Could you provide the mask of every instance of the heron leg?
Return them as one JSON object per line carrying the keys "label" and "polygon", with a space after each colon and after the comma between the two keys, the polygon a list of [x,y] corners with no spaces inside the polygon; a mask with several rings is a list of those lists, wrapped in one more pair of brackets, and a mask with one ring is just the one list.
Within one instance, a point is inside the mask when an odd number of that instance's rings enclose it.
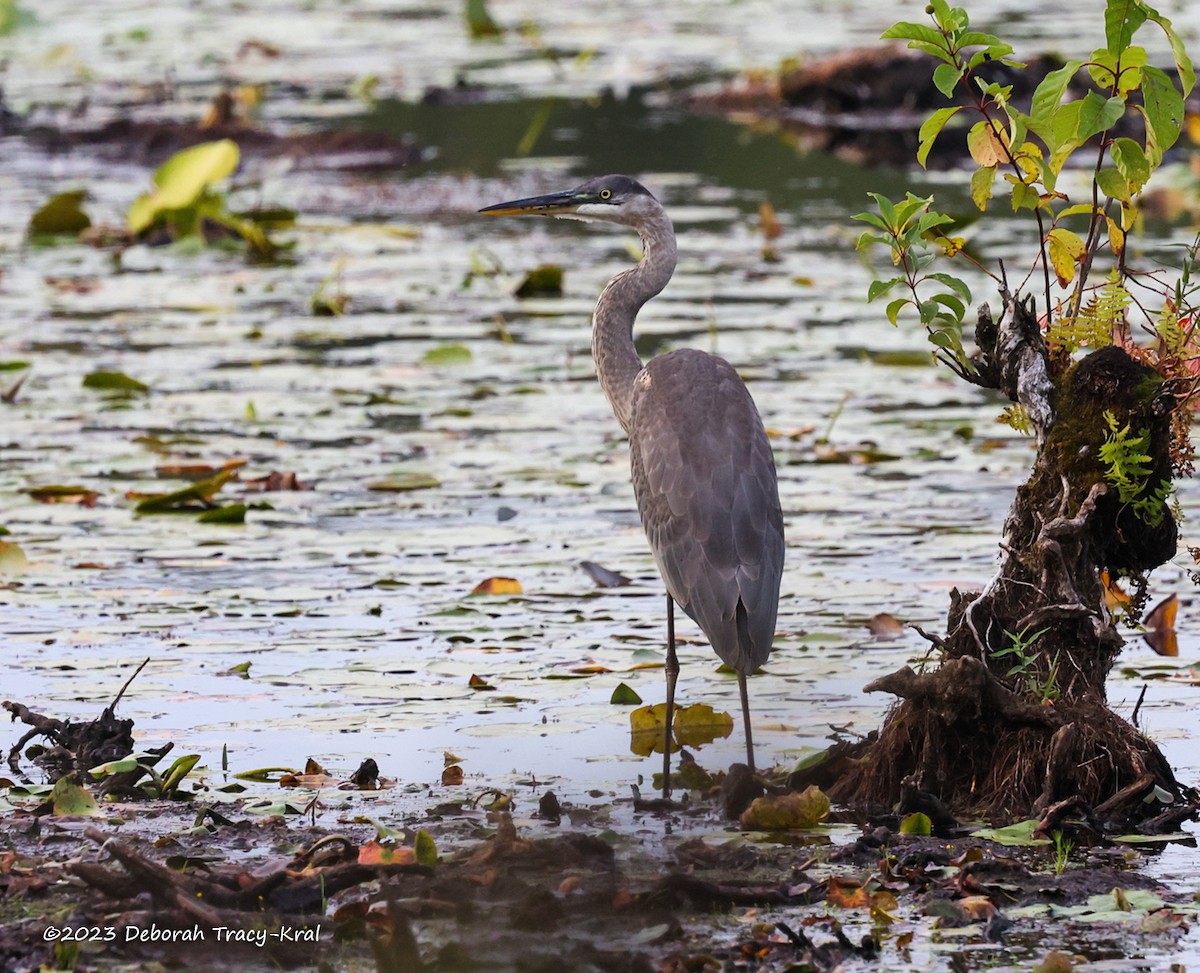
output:
{"label": "heron leg", "polygon": [[738,676],[747,752],[747,763],[751,772],[755,772],[755,766],[748,697],[747,676],[739,671]]}
{"label": "heron leg", "polygon": [[667,649],[665,666],[666,680],[666,695],[663,779],[663,798],[669,798],[671,790],[670,779],[671,752],[673,735],[672,731],[674,712],[674,697],[677,678],[680,669],[675,650],[674,613],[674,600],[668,593],[667,598]]}

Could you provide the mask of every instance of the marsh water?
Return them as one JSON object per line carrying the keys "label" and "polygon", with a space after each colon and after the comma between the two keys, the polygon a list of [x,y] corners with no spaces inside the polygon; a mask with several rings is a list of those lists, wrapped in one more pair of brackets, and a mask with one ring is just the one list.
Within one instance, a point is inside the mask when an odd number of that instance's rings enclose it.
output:
{"label": "marsh water", "polygon": [[[0,43],[6,104],[39,126],[79,126],[129,112],[144,118],[196,118],[221,84],[267,84],[258,123],[281,130],[336,124],[411,137],[424,160],[401,171],[359,172],[247,159],[232,201],[295,207],[293,260],[261,268],[222,248],[133,246],[120,257],[75,243],[36,247],[24,239],[29,214],[55,191],[85,187],[92,221],[114,223],[149,182],[150,169],[80,149],[48,154],[15,135],[0,142],[0,362],[29,364],[0,375],[29,378],[0,414],[0,521],[27,559],[5,561],[0,591],[1,695],[58,717],[93,717],[144,658],[151,660],[120,703],[141,744],[200,754],[211,775],[316,760],[340,774],[371,756],[398,786],[373,800],[375,815],[437,804],[445,753],[460,757],[469,790],[508,789],[527,812],[547,786],[573,805],[611,805],[648,782],[659,761],[630,753],[628,708],[609,703],[620,682],[651,703],[662,700],[663,595],[632,503],[626,445],[594,379],[589,351],[588,313],[604,281],[634,260],[636,240],[620,231],[568,223],[478,218],[478,207],[616,170],[640,177],[668,206],[680,237],[677,277],[639,318],[643,355],[687,345],[718,351],[743,371],[774,440],[789,543],[774,657],[751,684],[759,762],[785,765],[877,725],[889,700],[861,693],[869,680],[924,656],[927,643],[912,631],[881,641],[866,626],[880,612],[937,632],[951,592],[987,582],[1006,508],[1032,457],[1032,443],[997,421],[1001,402],[932,366],[922,333],[892,326],[864,297],[872,272],[854,248],[865,193],[935,192],[946,209],[967,208],[964,175],[878,171],[797,149],[785,135],[679,110],[669,89],[807,54],[872,43],[898,13],[882,3],[676,3],[651,15],[637,3],[491,4],[504,36],[472,42],[457,4],[235,5],[44,4]],[[1180,657],[1162,660],[1133,632],[1108,689],[1113,706],[1127,717],[1146,684],[1140,719],[1187,782],[1200,778],[1194,587],[1187,552],[1154,576],[1155,599],[1178,592]],[[131,496],[185,485],[159,467],[247,460],[220,498],[251,503],[244,525],[198,524],[194,516],[136,516]],[[1090,36],[1095,18],[1072,13],[1071,32],[1033,4],[987,3],[973,17],[1025,43]],[[688,623],[680,699],[736,711],[736,688]],[[1200,882],[1196,851],[1176,843],[1143,865],[1186,899]],[[523,273],[545,262],[565,267],[562,297],[515,298]],[[1195,936],[1139,943],[1149,969],[1200,956]],[[81,384],[95,370],[120,371],[148,385],[149,394],[114,397]],[[970,964],[1020,962],[1052,945],[974,946]],[[93,505],[36,502],[32,487],[80,485],[98,493]],[[988,254],[1013,254],[1030,232],[1015,223],[974,240]],[[722,768],[743,755],[740,731],[696,753],[703,765]],[[1191,240],[1191,227],[1150,226],[1139,246],[1156,253]],[[247,479],[293,472],[308,489],[241,495]],[[630,586],[601,589],[579,565],[588,560],[632,579]],[[757,211],[767,200],[783,225],[767,254]],[[521,595],[471,595],[492,576],[517,578]],[[314,316],[313,296],[344,295],[346,314]],[[421,96],[460,83],[480,88],[477,100]],[[1200,21],[1191,7],[1173,14],[1188,38]],[[1185,483],[1180,500],[1189,514],[1198,491]],[[370,101],[351,93],[369,75]]]}

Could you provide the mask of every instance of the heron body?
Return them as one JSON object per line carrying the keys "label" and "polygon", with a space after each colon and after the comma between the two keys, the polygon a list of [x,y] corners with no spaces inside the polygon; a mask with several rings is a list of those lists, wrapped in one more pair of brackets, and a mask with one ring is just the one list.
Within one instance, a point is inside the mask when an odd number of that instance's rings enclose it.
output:
{"label": "heron body", "polygon": [[638,265],[614,277],[603,290],[593,315],[592,348],[600,384],[630,443],[632,481],[641,519],[668,596],[667,705],[663,792],[670,792],[669,761],[674,690],[678,667],[674,645],[673,606],[677,604],[700,626],[718,656],[738,673],[750,768],[754,767],[746,677],[768,659],[774,635],[784,554],[783,526],[772,449],[749,391],[733,366],[720,357],[687,348],[659,355],[643,365],[631,334],[639,309],[664,288],[674,272],[677,254],[674,229],[662,205],[641,185],[627,176],[604,176],[569,191],[498,204],[480,211],[492,215],[538,214],[600,220],[632,226],[643,240],[643,256]]}

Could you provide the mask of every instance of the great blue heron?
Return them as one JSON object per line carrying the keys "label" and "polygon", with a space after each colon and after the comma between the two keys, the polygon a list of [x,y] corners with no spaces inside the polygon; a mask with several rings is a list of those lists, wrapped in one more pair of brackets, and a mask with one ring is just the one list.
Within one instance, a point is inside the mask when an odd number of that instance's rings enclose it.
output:
{"label": "great blue heron", "polygon": [[673,226],[662,205],[638,182],[624,175],[595,178],[572,190],[497,204],[479,211],[491,215],[533,214],[605,221],[634,227],[641,239],[644,253],[638,265],[617,275],[604,287],[593,314],[592,349],[601,387],[629,440],[634,491],[643,525],[667,592],[666,704],[663,793],[670,794],[670,759],[675,688],[679,667],[675,647],[673,606],[676,602],[699,625],[719,657],[737,671],[749,767],[755,769],[746,676],[768,659],[774,635],[785,546],[773,453],[754,401],[736,370],[723,359],[699,350],[679,349],[641,362],[631,333],[640,308],[664,289],[676,267],[677,249]]}

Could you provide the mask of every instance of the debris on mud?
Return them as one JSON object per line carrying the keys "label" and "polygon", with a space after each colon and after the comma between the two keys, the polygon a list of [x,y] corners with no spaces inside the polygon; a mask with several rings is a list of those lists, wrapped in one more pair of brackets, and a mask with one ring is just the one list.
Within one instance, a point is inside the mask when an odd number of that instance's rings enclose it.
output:
{"label": "debris on mud", "polygon": [[[1118,927],[1121,940],[1166,942],[1187,928],[1196,910],[1134,869],[1139,852],[1107,844],[1069,813],[1041,825],[1057,829],[1054,840],[1033,827],[998,829],[988,839],[955,825],[952,838],[905,834],[895,822],[866,821],[856,839],[845,824],[817,824],[788,832],[732,831],[722,821],[718,786],[671,810],[635,811],[629,798],[609,806],[608,813],[633,814],[626,837],[592,828],[596,808],[572,807],[543,792],[537,819],[445,802],[392,828],[351,812],[320,828],[303,816],[249,816],[234,804],[214,805],[212,787],[202,782],[183,800],[103,805],[105,818],[41,817],[19,806],[3,816],[10,847],[0,857],[0,967],[20,973],[67,968],[87,973],[119,963],[132,972],[181,967],[247,971],[355,968],[422,973],[511,970],[523,973],[568,969],[615,973],[652,973],[663,970],[735,970],[831,972],[851,958],[908,964],[915,937],[966,944],[998,942],[1011,932],[1034,933],[1042,921],[1062,917]],[[784,777],[764,781],[769,792],[785,792]]]}
{"label": "debris on mud", "polygon": [[[692,92],[683,98],[687,109],[713,113],[754,125],[771,124],[797,139],[802,150],[827,152],[864,165],[908,168],[916,155],[920,125],[933,110],[962,102],[961,95],[950,101],[932,82],[936,60],[930,55],[897,46],[887,45],[849,50],[801,63],[776,75],[750,76],[718,91]],[[1050,72],[1062,67],[1062,59],[1048,54],[1030,58],[1022,70],[997,62],[983,64],[975,73],[981,80],[1011,85],[1013,103],[1027,106],[1039,82]],[[928,168],[948,168],[967,158],[964,140],[940,139],[928,156]],[[1083,70],[1070,83],[1077,97],[1083,97],[1093,85]]]}
{"label": "debris on mud", "polygon": [[203,143],[225,139],[235,142],[243,156],[255,159],[287,158],[300,169],[351,171],[392,171],[410,166],[424,159],[427,153],[408,136],[342,127],[298,132],[277,132],[259,126],[237,114],[232,93],[224,90],[218,94],[203,118],[181,121],[156,118],[117,117],[93,127],[77,122],[65,127],[28,123],[11,116],[0,133],[22,138],[30,147],[54,155],[77,151],[87,151],[102,158],[155,167],[179,151]]}

